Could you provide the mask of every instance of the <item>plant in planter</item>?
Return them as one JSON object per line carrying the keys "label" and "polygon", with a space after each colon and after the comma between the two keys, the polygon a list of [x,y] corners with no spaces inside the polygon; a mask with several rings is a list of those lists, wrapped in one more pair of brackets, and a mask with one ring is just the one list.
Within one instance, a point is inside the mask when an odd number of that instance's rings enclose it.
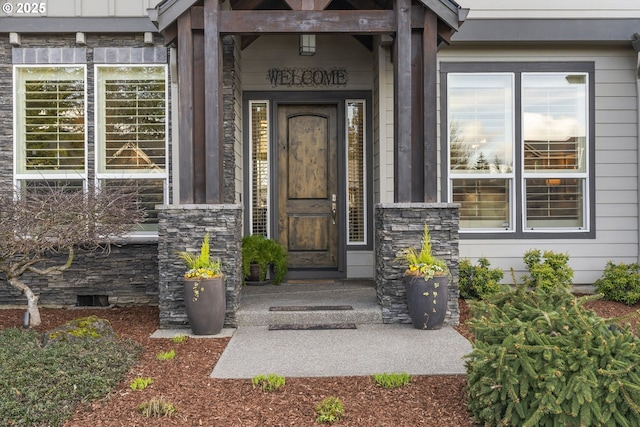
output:
{"label": "plant in planter", "polygon": [[285,249],[278,243],[274,240],[265,237],[259,234],[252,234],[254,235],[245,236],[242,241],[242,269],[246,284],[250,284],[259,283],[263,284],[267,283],[266,276],[270,266],[273,268],[273,274],[272,281],[275,285],[281,283],[284,278],[287,271],[287,254]]}
{"label": "plant in planter", "polygon": [[204,236],[199,256],[189,252],[179,252],[178,256],[184,261],[188,269],[184,276],[184,296],[186,311],[192,331],[196,335],[213,335],[219,333],[224,323],[226,308],[226,294],[220,259],[210,258],[209,233]]}
{"label": "plant in planter", "polygon": [[433,256],[428,226],[425,224],[420,251],[412,247],[408,248],[397,258],[409,265],[403,276],[406,291],[408,310],[415,328],[422,329],[438,329],[443,325],[446,313],[448,298],[448,286],[451,276],[445,261]]}

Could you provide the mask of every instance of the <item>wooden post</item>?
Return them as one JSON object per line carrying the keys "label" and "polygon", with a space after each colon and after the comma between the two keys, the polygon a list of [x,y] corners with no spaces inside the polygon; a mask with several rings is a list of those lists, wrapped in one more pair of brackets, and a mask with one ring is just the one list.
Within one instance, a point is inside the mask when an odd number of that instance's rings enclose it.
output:
{"label": "wooden post", "polygon": [[395,89],[394,112],[395,131],[394,180],[394,202],[410,202],[412,191],[412,176],[411,160],[412,130],[411,123],[413,114],[411,98],[412,98],[411,69],[411,0],[397,0],[395,4],[396,8],[396,38],[394,46],[394,83]]}
{"label": "wooden post", "polygon": [[193,39],[191,27],[191,13],[187,11],[178,18],[178,64],[179,108],[178,112],[180,124],[179,131],[179,199],[181,204],[194,203],[193,160],[193,66]]}
{"label": "wooden post", "polygon": [[206,160],[206,190],[205,197],[206,203],[223,204],[224,178],[223,161],[224,157],[223,148],[223,134],[222,51],[221,39],[219,31],[219,15],[220,9],[219,0],[204,0],[204,59],[205,133],[204,156]]}
{"label": "wooden post", "polygon": [[[423,60],[423,118],[424,159],[423,163],[424,177],[424,187],[423,202],[437,202],[437,102],[437,65],[438,19],[436,14],[425,7],[424,22],[424,29],[422,38]],[[442,135],[443,140],[447,135]]]}

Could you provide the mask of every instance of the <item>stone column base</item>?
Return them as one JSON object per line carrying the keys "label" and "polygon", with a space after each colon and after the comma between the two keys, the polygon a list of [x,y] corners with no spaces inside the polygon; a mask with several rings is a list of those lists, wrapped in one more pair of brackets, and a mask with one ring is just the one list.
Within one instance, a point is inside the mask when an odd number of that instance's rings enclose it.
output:
{"label": "stone column base", "polygon": [[420,248],[425,223],[428,225],[434,254],[447,262],[452,275],[452,281],[449,286],[449,299],[445,324],[451,326],[459,325],[458,289],[459,267],[459,205],[444,203],[395,203],[375,205],[375,278],[378,302],[382,307],[384,323],[412,323],[407,308],[405,291],[402,279],[406,266],[394,261],[409,246]]}
{"label": "stone column base", "polygon": [[204,235],[210,232],[210,255],[221,259],[226,289],[226,309],[225,326],[236,327],[236,314],[240,301],[240,293],[242,285],[241,267],[242,205],[230,204],[216,204],[214,205],[171,205],[159,206],[158,245],[160,328],[173,328],[188,327],[188,321],[185,309],[182,285],[182,281],[186,268],[183,261],[176,256],[177,252],[188,250],[199,253]]}

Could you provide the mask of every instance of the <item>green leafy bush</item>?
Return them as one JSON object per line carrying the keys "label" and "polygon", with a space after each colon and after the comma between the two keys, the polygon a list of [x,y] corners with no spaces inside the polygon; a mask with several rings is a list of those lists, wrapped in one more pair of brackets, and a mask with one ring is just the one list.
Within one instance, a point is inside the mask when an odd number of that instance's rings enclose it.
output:
{"label": "green leafy bush", "polygon": [[459,288],[460,296],[465,299],[483,299],[488,296],[495,294],[501,291],[505,288],[500,282],[504,276],[504,272],[498,268],[490,268],[490,262],[484,257],[478,258],[478,265],[474,266],[468,259],[463,259],[459,265],[460,272],[459,281]]}
{"label": "green leafy bush", "polygon": [[122,340],[85,337],[77,340],[57,342],[43,348],[37,331],[24,331],[13,328],[0,331],[0,426],[50,426],[54,427],[63,425],[73,412],[78,404],[102,398],[120,383],[141,354],[141,346],[129,340]]}
{"label": "green leafy bush", "polygon": [[267,392],[275,391],[279,390],[283,386],[284,386],[286,381],[284,377],[276,374],[268,374],[264,375],[259,375],[252,378],[252,384],[254,388],[258,387]]}
{"label": "green leafy bush", "polygon": [[343,405],[340,399],[334,396],[330,396],[321,401],[315,408],[317,416],[316,419],[317,422],[327,422],[332,423],[341,420],[345,414]]}
{"label": "green leafy bush", "polygon": [[152,379],[148,377],[147,378],[137,377],[130,384],[130,388],[135,391],[136,390],[142,390],[146,389],[149,385],[153,383]]}
{"label": "green leafy bush", "polygon": [[374,374],[373,377],[376,385],[383,388],[390,389],[398,388],[405,385],[409,383],[411,379],[410,375],[404,372],[400,373],[390,373]]}
{"label": "green leafy bush", "polygon": [[472,353],[467,356],[466,367],[468,376],[469,410],[477,420],[487,426],[640,426],[640,341],[627,326],[623,328],[597,317],[592,311],[583,308],[583,304],[595,296],[577,299],[564,288],[527,290],[522,284],[513,292],[497,294],[486,301],[471,302],[472,313],[471,328],[476,338]]}
{"label": "green leafy bush", "polygon": [[628,305],[632,305],[640,300],[640,266],[638,263],[626,264],[622,263],[617,265],[610,261],[606,264],[602,277],[594,282],[594,286],[597,291],[603,295],[605,299],[615,301],[622,302]]}
{"label": "green leafy bush", "polygon": [[162,360],[164,361],[169,360],[173,360],[174,359],[176,354],[174,349],[169,350],[171,351],[164,351],[157,354],[156,353],[156,357],[158,360]]}
{"label": "green leafy bush", "polygon": [[572,284],[573,276],[573,270],[568,266],[569,254],[558,253],[551,251],[546,251],[543,253],[537,249],[531,249],[524,254],[523,259],[528,268],[529,274],[523,277],[524,284],[532,288],[540,288],[548,290],[557,287],[569,288]]}

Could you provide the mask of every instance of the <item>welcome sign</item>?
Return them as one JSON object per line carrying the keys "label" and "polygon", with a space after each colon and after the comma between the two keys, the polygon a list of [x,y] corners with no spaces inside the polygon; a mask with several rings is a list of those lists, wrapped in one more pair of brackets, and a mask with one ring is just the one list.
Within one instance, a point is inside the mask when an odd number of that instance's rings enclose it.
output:
{"label": "welcome sign", "polygon": [[267,71],[267,79],[273,87],[333,87],[346,85],[348,81],[348,71],[344,68],[333,68],[329,69],[321,68],[272,68]]}

